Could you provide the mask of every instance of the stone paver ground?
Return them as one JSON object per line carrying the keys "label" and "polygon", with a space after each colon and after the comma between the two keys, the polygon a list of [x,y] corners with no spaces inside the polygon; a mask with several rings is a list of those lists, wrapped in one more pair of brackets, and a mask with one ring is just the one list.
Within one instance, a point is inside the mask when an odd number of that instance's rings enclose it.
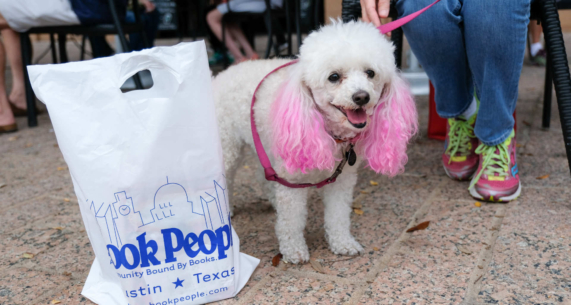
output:
{"label": "stone paver ground", "polygon": [[[239,172],[235,207],[234,226],[241,240],[241,250],[262,260],[249,282],[235,299],[221,301],[222,304],[524,304],[571,304],[571,179],[565,153],[557,110],[554,103],[551,130],[540,129],[544,68],[525,66],[521,78],[517,115],[518,159],[524,189],[519,200],[508,204],[483,204],[479,208],[467,192],[468,182],[453,182],[445,176],[439,161],[443,143],[426,138],[427,112],[427,97],[418,97],[421,131],[410,147],[406,173],[391,179],[377,175],[368,170],[361,170],[355,196],[364,213],[352,215],[352,233],[367,251],[353,258],[334,255],[327,249],[323,227],[323,210],[318,191],[311,191],[306,236],[312,258],[322,263],[324,273],[317,272],[309,264],[272,267],[271,260],[278,252],[278,243],[274,231],[275,214],[253,175],[259,167],[256,157],[250,150],[244,165],[249,165]],[[17,119],[22,130],[15,134],[0,136],[0,186],[0,235],[0,304],[51,304],[53,299],[65,304],[93,304],[80,294],[94,256],[82,222],[68,171],[59,149],[47,113],[39,116],[39,128],[28,129],[24,119]],[[426,230],[406,234],[407,228],[426,220],[432,221]],[[23,253],[33,253],[33,258],[24,258]],[[370,180],[377,182],[378,186],[371,186]],[[550,175],[541,181],[536,177]]]}

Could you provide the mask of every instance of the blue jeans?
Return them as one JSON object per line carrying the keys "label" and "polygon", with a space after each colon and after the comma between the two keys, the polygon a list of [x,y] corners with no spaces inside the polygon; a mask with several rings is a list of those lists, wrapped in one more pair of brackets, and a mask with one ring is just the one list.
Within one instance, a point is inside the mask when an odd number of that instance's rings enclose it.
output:
{"label": "blue jeans", "polygon": [[[435,88],[435,97],[438,114],[444,118],[456,118],[467,109],[472,101],[475,89],[480,102],[480,106],[475,127],[475,134],[480,141],[489,146],[493,146],[503,142],[510,134],[514,126],[513,114],[518,96],[518,86],[525,50],[531,0],[442,0],[402,28],[413,51],[424,68]],[[396,5],[400,17],[408,15],[432,3],[435,0],[399,0]]]}

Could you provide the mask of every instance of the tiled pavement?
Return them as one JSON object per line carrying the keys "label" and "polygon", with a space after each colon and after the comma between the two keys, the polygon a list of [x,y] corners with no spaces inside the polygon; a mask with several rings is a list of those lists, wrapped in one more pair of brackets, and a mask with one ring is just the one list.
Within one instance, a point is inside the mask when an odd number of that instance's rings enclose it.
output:
{"label": "tiled pavement", "polygon": [[[509,204],[483,204],[478,208],[467,192],[468,182],[452,182],[445,176],[439,161],[443,143],[426,138],[427,98],[418,98],[422,130],[410,148],[406,174],[390,179],[362,169],[355,194],[356,201],[362,205],[363,215],[352,215],[352,233],[367,251],[353,258],[334,255],[327,249],[323,227],[323,208],[317,191],[311,191],[306,236],[312,258],[322,263],[324,273],[317,272],[310,264],[273,267],[270,260],[279,252],[274,229],[275,214],[254,178],[254,172],[259,167],[254,154],[250,151],[243,170],[239,172],[235,207],[234,226],[241,240],[242,251],[262,260],[247,286],[233,299],[219,302],[225,304],[544,304],[571,304],[571,178],[565,155],[558,115],[554,106],[551,130],[540,129],[543,68],[525,66],[522,74],[518,107],[518,155],[523,187],[522,197]],[[28,129],[23,119],[17,120],[22,129],[17,134],[0,136],[0,186],[0,235],[0,304],[52,304],[52,299],[67,304],[93,304],[80,294],[94,256],[82,222],[67,169],[57,145],[48,115],[40,115],[38,128]],[[425,220],[431,220],[428,230],[406,233],[406,229]],[[33,253],[33,258],[23,258],[24,253]],[[546,179],[535,179],[548,174]],[[370,185],[372,179],[378,186]]]}

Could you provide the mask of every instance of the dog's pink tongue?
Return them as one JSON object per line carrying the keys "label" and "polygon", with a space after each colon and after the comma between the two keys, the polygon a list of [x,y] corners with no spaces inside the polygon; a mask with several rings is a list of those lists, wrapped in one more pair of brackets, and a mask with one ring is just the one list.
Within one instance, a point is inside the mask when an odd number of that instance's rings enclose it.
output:
{"label": "dog's pink tongue", "polygon": [[354,124],[361,124],[366,122],[367,121],[367,117],[366,112],[362,109],[360,108],[356,110],[346,110],[347,117],[350,122]]}

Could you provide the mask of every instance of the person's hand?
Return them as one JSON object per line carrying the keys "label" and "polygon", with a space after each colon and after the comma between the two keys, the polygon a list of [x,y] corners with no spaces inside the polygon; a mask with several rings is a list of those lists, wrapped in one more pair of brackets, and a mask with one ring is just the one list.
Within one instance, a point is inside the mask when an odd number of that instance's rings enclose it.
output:
{"label": "person's hand", "polygon": [[148,13],[149,13],[155,10],[156,7],[153,2],[152,2],[148,0],[140,0],[141,4],[145,7],[145,12]]}
{"label": "person's hand", "polygon": [[389,14],[390,6],[390,0],[360,0],[362,11],[362,20],[366,22],[371,22],[377,27],[381,26],[381,22],[380,18],[387,18]]}

